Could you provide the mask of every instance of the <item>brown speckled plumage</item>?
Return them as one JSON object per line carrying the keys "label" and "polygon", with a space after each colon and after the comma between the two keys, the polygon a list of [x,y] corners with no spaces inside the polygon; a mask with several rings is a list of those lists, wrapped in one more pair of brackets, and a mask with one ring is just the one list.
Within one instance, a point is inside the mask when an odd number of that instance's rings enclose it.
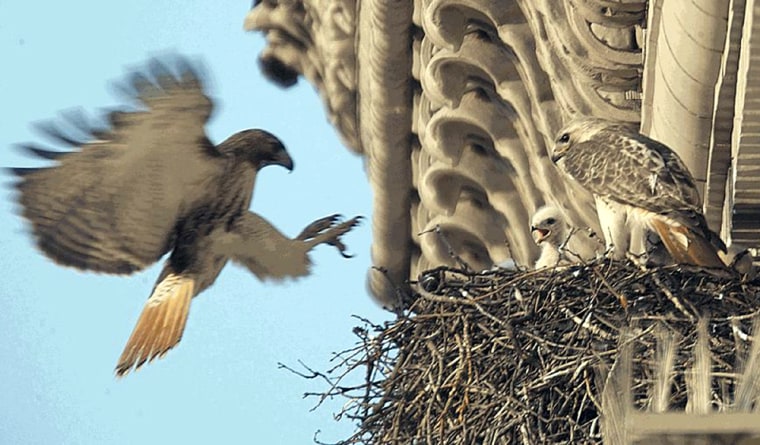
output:
{"label": "brown speckled plumage", "polygon": [[206,136],[204,128],[214,105],[204,92],[199,72],[179,56],[168,66],[153,59],[147,73],[133,73],[127,87],[141,109],[137,111],[115,111],[108,114],[109,129],[94,129],[80,116],[67,119],[87,139],[78,140],[51,125],[44,127],[49,135],[72,151],[53,151],[33,145],[21,146],[33,155],[56,162],[47,168],[12,168],[19,180],[17,184],[23,216],[30,221],[37,244],[48,257],[62,265],[103,273],[128,274],[145,268],[171,253],[117,365],[116,373],[120,376],[165,353],[180,341],[192,298],[211,285],[229,260],[240,262],[260,279],[280,279],[303,276],[309,273],[308,252],[319,243],[333,244],[346,257],[340,237],[358,223],[358,217],[341,223],[335,215],[312,222],[297,238],[290,239],[261,217],[249,211],[256,174],[266,165],[279,165],[292,170],[293,162],[282,143],[273,135],[263,130],[242,130],[215,147]]}
{"label": "brown speckled plumage", "polygon": [[630,216],[639,219],[659,234],[675,262],[721,268],[725,266],[716,252],[726,249],[725,244],[708,226],[701,209],[702,203],[692,175],[678,155],[665,145],[641,134],[632,125],[595,118],[585,118],[573,121],[558,132],[552,155],[553,162],[566,174],[592,193],[600,202],[626,206]]}

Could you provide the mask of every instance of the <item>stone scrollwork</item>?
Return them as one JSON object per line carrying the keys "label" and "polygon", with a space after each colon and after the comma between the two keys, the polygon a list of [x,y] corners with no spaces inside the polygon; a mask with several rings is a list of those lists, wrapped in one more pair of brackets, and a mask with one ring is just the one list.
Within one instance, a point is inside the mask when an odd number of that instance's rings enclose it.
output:
{"label": "stone scrollwork", "polygon": [[273,81],[283,86],[290,86],[296,83],[298,76],[302,75],[317,88],[325,104],[330,121],[338,130],[346,146],[357,153],[362,151],[359,135],[357,106],[356,51],[356,2],[352,0],[303,0],[279,1],[265,0],[256,3],[245,19],[244,26],[246,30],[263,32],[267,40],[267,46],[258,57],[263,72]]}
{"label": "stone scrollwork", "polygon": [[[478,254],[469,256],[481,260],[472,267],[484,267],[504,260],[504,246],[517,263],[528,267],[535,260],[536,250],[529,233],[529,217],[536,208],[548,202],[561,206],[575,226],[599,228],[588,195],[560,177],[548,158],[548,147],[560,125],[575,114],[601,115],[634,122],[639,117],[642,61],[640,42],[646,2],[625,3],[587,0],[537,1],[430,0],[419,5],[423,34],[419,48],[420,104],[427,104],[426,113],[419,113],[417,125],[423,151],[435,161],[424,171],[418,172],[421,205],[429,209],[428,231],[432,225],[447,226],[448,237],[467,236],[467,242],[455,243]],[[458,202],[471,201],[476,195],[479,211],[494,215],[483,219],[502,226],[498,231],[478,229],[473,237],[474,222],[458,216]],[[454,264],[454,259],[443,257],[437,244],[421,244],[422,258]]]}
{"label": "stone scrollwork", "polygon": [[[537,254],[528,229],[531,213],[548,202],[558,205],[575,226],[598,228],[590,196],[564,181],[549,160],[548,150],[559,127],[576,114],[600,115],[627,121],[638,121],[641,108],[642,41],[647,5],[645,1],[565,0],[422,0],[385,3],[379,0],[350,1],[274,0],[258,3],[246,19],[246,28],[265,32],[269,44],[260,57],[275,79],[283,83],[299,72],[318,88],[330,115],[350,149],[366,155],[368,175],[375,193],[373,261],[393,279],[416,278],[415,274],[427,267],[464,261],[477,270],[511,258],[524,267],[532,264]],[[393,290],[381,284],[375,272],[370,272],[370,290],[386,305],[393,306]]]}

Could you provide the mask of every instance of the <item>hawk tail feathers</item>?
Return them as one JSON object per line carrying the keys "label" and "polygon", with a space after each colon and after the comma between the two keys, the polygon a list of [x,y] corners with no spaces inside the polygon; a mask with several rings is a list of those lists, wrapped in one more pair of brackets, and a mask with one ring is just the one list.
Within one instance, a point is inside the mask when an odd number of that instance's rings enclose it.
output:
{"label": "hawk tail feathers", "polygon": [[709,229],[707,222],[702,214],[695,211],[685,213],[685,219],[679,220],[676,216],[676,220],[690,228],[695,232],[699,233],[718,251],[725,253],[727,253],[727,246],[718,234]]}
{"label": "hawk tail feathers", "polygon": [[718,254],[719,246],[716,246],[714,240],[705,237],[691,230],[687,227],[679,223],[672,224],[660,219],[654,218],[651,222],[652,227],[660,237],[664,245],[676,263],[685,264],[714,268],[726,268],[725,264],[720,258]]}
{"label": "hawk tail feathers", "polygon": [[148,299],[133,331],[119,359],[115,372],[117,377],[122,377],[133,369],[137,370],[144,364],[151,361],[157,357],[161,358],[172,348],[177,345],[182,336],[189,313],[190,304],[195,292],[196,283],[192,277],[186,275],[170,273],[163,276]]}
{"label": "hawk tail feathers", "polygon": [[707,228],[705,228],[706,232],[708,235],[708,239],[711,244],[718,250],[724,253],[728,253],[727,247],[724,241],[714,232]]}

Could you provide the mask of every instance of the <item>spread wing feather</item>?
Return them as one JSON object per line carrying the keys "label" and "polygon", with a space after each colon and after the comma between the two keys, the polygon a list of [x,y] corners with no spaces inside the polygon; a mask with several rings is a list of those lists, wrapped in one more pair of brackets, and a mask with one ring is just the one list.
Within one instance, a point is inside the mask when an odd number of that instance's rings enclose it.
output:
{"label": "spread wing feather", "polygon": [[[11,169],[19,179],[17,186],[23,215],[30,221],[39,246],[53,260],[68,266],[109,273],[129,273],[147,266],[156,261],[170,248],[175,224],[185,210],[208,196],[209,183],[223,173],[223,157],[207,139],[203,126],[212,113],[212,102],[204,93],[201,79],[187,61],[180,58],[174,64],[176,75],[157,60],[151,61],[147,73],[134,73],[128,83],[133,99],[144,109],[133,111],[112,111],[106,116],[111,128],[95,129],[79,114],[70,114],[64,119],[73,129],[68,133],[51,124],[41,126],[42,131],[69,151],[55,151],[32,143],[24,147],[31,155],[55,162],[51,167]],[[74,129],[81,137],[71,136]]]}

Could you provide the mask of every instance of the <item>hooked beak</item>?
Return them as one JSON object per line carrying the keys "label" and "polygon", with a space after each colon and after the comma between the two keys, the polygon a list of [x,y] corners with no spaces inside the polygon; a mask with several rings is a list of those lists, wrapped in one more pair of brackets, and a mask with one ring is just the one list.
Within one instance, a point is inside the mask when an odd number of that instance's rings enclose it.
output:
{"label": "hooked beak", "polygon": [[556,152],[552,153],[551,158],[550,156],[551,161],[555,164],[563,157],[564,157],[564,151],[559,151],[561,152]]}
{"label": "hooked beak", "polygon": [[272,163],[275,165],[279,165],[285,168],[291,173],[294,167],[294,163],[292,159],[288,153],[284,149],[278,153],[276,157]]}
{"label": "hooked beak", "polygon": [[548,238],[552,231],[535,227],[531,227],[531,234],[536,244],[539,245]]}

